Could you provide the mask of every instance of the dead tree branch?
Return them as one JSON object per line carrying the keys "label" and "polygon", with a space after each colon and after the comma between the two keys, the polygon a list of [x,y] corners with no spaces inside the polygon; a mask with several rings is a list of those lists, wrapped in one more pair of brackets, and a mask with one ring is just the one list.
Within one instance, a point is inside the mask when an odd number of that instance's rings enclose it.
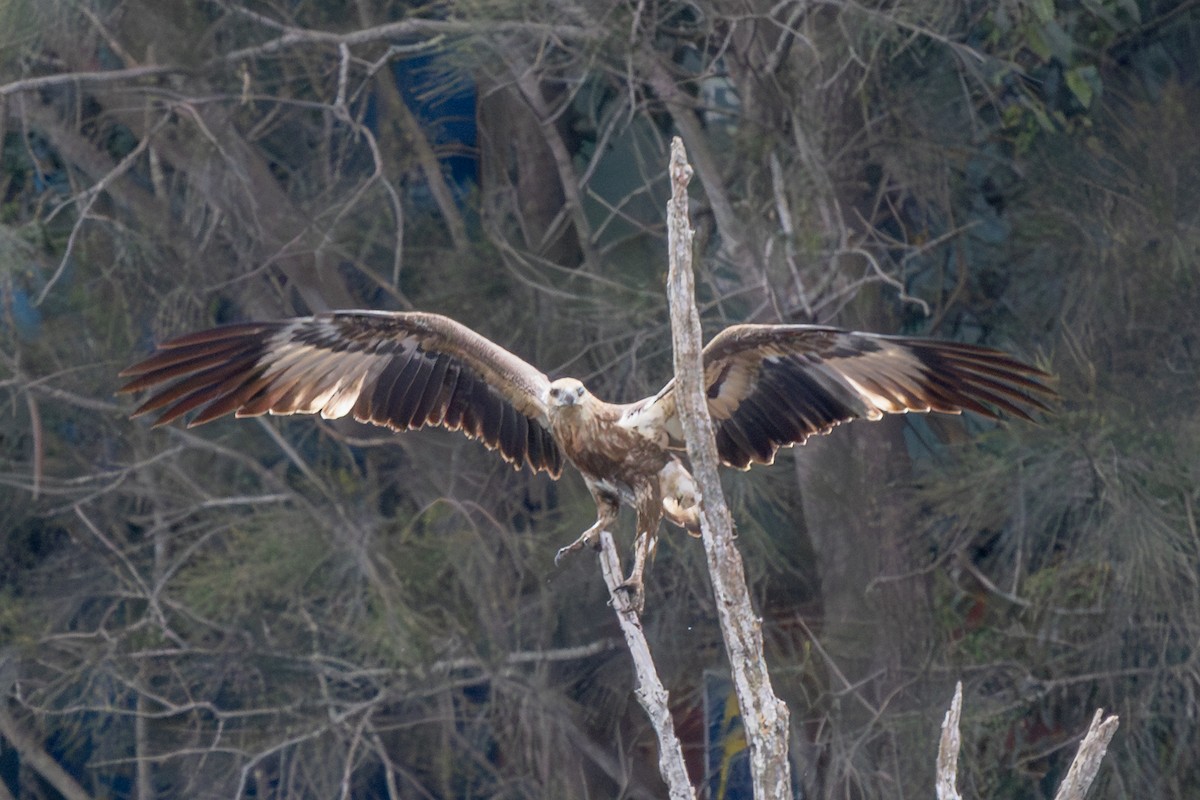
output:
{"label": "dead tree branch", "polygon": [[6,702],[0,702],[0,733],[18,753],[25,763],[40,775],[60,794],[68,800],[93,800],[92,796],[45,750],[34,735],[24,729],[21,724],[11,713]]}
{"label": "dead tree branch", "polygon": [[184,68],[169,66],[141,66],[132,68],[96,71],[72,72],[26,78],[0,85],[0,98],[24,92],[32,92],[67,84],[116,83],[145,78],[184,73]]}
{"label": "dead tree branch", "polygon": [[[1103,719],[1103,709],[1098,709],[1063,782],[1055,796],[1055,800],[1083,800],[1097,774],[1107,748],[1119,724],[1119,719],[1115,714]],[[942,732],[938,755],[936,793],[938,800],[961,800],[956,787],[957,759],[960,746],[959,726],[962,703],[962,685],[960,681],[956,686],[955,694],[942,726]]]}
{"label": "dead tree branch", "polygon": [[1103,709],[1097,709],[1068,773],[1055,796],[1055,800],[1083,800],[1096,775],[1107,748],[1119,724],[1119,718],[1115,715],[1103,718]]}
{"label": "dead tree branch", "polygon": [[699,314],[695,305],[691,247],[692,232],[687,213],[687,188],[692,172],[681,140],[677,137],[672,141],[669,171],[673,195],[668,205],[669,269],[668,288],[673,337],[677,411],[682,422],[689,458],[702,495],[702,534],[721,627],[751,755],[751,770],[755,797],[764,800],[783,800],[792,796],[788,756],[789,710],[774,694],[764,658],[761,623],[751,603],[741,556],[735,546],[731,516],[721,491],[714,435],[705,400]]}
{"label": "dead tree branch", "polygon": [[956,684],[955,694],[943,722],[937,761],[936,794],[938,800],[962,800],[956,786],[958,755],[961,747],[960,724],[962,701],[962,685],[961,681]]}
{"label": "dead tree branch", "polygon": [[676,734],[669,708],[668,694],[659,677],[638,614],[631,602],[629,592],[621,588],[624,580],[619,557],[612,535],[608,530],[600,533],[600,564],[616,615],[633,659],[637,683],[635,694],[654,727],[659,743],[659,763],[660,771],[669,788],[669,796],[674,800],[695,800],[696,795],[687,775],[681,744]]}

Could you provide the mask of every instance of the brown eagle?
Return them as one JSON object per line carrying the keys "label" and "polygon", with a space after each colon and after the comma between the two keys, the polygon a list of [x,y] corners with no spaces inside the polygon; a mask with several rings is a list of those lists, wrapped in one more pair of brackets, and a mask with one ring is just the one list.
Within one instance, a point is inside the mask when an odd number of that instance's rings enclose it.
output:
{"label": "brown eagle", "polygon": [[[519,469],[523,464],[558,478],[566,461],[581,472],[597,504],[597,522],[556,556],[597,543],[600,532],[614,523],[621,502],[636,509],[638,533],[634,565],[625,585],[640,603],[645,560],[653,550],[662,516],[692,532],[698,531],[699,491],[679,455],[684,445],[672,380],[653,396],[628,404],[610,404],[592,395],[579,380],[568,377],[553,380],[511,352],[455,321],[436,314],[349,310],[279,321],[233,324],[179,337],[161,344],[155,354],[120,373],[132,379],[120,392],[158,388],[132,415],[158,411],[157,426],[199,409],[189,427],[226,415],[319,414],[326,419],[346,416],[399,431],[437,425],[477,438]],[[885,413],[971,411],[993,419],[1001,412],[1026,420],[1056,395],[1047,385],[1048,374],[997,350],[968,344],[846,331],[831,327],[799,324],[741,325],[725,328],[702,351],[709,409],[721,462],[743,470],[753,462],[770,464],[779,448],[794,445],[852,419],[878,419]]]}

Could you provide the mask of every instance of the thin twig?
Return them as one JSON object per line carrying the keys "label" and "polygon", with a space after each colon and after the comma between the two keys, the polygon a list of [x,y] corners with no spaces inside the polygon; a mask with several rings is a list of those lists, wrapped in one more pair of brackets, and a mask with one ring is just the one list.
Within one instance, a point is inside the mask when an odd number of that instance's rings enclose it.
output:
{"label": "thin twig", "polygon": [[426,19],[416,17],[343,33],[279,25],[276,29],[282,31],[282,35],[259,44],[231,51],[211,59],[210,64],[227,63],[277,54],[294,47],[318,45],[337,45],[343,43],[353,46],[413,36],[469,36],[482,34],[492,36],[503,33],[543,35],[562,40],[586,42],[595,40],[602,34],[594,27],[559,24],[546,24],[523,21],[486,20],[472,21]]}
{"label": "thin twig", "polygon": [[136,147],[105,175],[91,187],[57,208],[47,217],[43,224],[48,223],[58,212],[72,203],[79,203],[80,209],[76,220],[69,235],[58,267],[45,284],[34,301],[33,306],[40,306],[66,270],[74,250],[75,243],[84,223],[90,218],[90,211],[99,196],[112,182],[126,174],[150,145],[153,138],[171,119],[171,115],[164,115],[143,137]]}
{"label": "thin twig", "polygon": [[186,70],[178,66],[142,66],[132,68],[90,72],[71,72],[23,79],[0,85],[0,97],[26,92],[37,91],[59,85],[75,83],[120,82],[142,78],[182,73]]}
{"label": "thin twig", "polygon": [[33,450],[32,459],[31,493],[32,499],[37,500],[40,494],[44,470],[45,446],[40,412],[36,397],[32,392],[26,392],[25,397],[29,416]]}

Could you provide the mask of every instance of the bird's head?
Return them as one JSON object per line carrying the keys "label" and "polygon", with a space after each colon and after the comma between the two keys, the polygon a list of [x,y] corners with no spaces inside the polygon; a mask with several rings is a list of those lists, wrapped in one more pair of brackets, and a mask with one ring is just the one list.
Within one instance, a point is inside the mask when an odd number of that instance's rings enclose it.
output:
{"label": "bird's head", "polygon": [[574,378],[561,378],[552,382],[548,391],[547,406],[560,410],[565,408],[581,406],[588,395],[587,390],[583,383]]}

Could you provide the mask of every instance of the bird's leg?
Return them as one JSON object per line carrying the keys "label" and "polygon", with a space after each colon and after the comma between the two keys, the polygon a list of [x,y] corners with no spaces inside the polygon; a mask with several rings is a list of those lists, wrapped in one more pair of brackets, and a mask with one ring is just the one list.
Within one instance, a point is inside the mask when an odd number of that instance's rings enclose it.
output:
{"label": "bird's leg", "polygon": [[594,525],[589,528],[572,543],[560,549],[555,556],[555,564],[558,565],[562,558],[587,546],[599,550],[599,538],[602,531],[611,527],[617,519],[619,507],[619,498],[615,495],[595,487],[590,487],[597,506],[597,519]]}
{"label": "bird's leg", "polygon": [[559,549],[554,558],[555,565],[558,566],[563,558],[567,555],[588,546],[598,550],[600,533],[607,527],[603,521],[599,520],[589,528],[572,543]]}
{"label": "bird's leg", "polygon": [[618,588],[628,594],[632,608],[640,615],[644,609],[644,573],[648,559],[652,556],[656,548],[657,536],[651,531],[640,531],[635,542],[635,551],[634,564],[629,576]]}
{"label": "bird's leg", "polygon": [[663,514],[661,488],[658,481],[649,481],[635,488],[638,533],[635,544],[634,564],[628,578],[618,587],[628,593],[633,609],[640,614],[644,607],[644,583],[643,578],[646,567],[656,548],[658,530]]}

